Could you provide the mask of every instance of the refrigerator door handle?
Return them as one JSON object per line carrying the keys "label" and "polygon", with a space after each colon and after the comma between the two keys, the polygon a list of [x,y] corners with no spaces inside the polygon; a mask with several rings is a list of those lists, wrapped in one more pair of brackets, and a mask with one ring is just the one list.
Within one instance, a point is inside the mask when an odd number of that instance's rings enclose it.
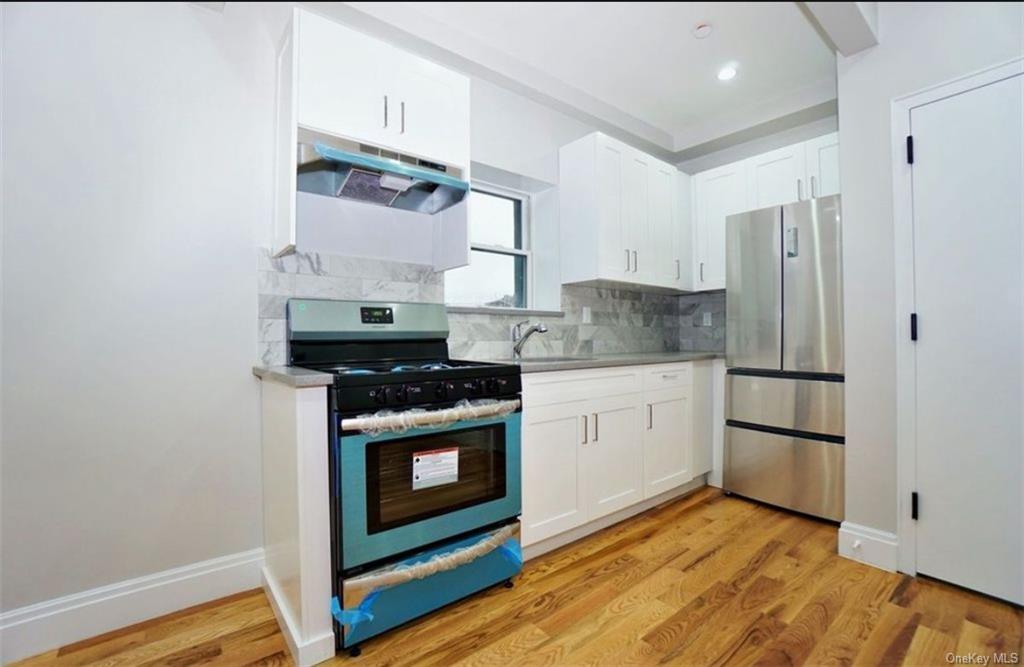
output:
{"label": "refrigerator door handle", "polygon": [[787,258],[793,258],[798,257],[799,253],[798,236],[798,228],[792,227],[786,230],[786,254]]}

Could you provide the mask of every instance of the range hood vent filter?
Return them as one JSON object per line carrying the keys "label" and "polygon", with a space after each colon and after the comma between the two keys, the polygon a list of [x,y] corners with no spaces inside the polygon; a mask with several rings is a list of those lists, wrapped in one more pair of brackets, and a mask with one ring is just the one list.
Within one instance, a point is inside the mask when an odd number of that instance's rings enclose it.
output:
{"label": "range hood vent filter", "polygon": [[469,190],[469,183],[450,174],[446,166],[405,156],[382,157],[379,149],[360,144],[344,145],[347,150],[317,142],[299,144],[297,184],[299,191],[340,198],[433,215],[462,201]]}

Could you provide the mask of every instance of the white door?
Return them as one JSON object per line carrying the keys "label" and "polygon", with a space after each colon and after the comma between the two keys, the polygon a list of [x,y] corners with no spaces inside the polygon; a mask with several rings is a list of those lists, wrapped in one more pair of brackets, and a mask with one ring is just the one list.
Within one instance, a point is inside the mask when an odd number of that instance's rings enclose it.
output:
{"label": "white door", "polygon": [[585,479],[588,514],[587,519],[593,520],[629,506],[643,499],[642,445],[641,440],[640,417],[642,401],[640,393],[590,400],[587,405],[589,410],[587,444],[582,445],[583,474]]}
{"label": "white door", "polygon": [[912,167],[915,307],[918,317],[918,339],[915,345],[916,373],[916,485],[919,504],[916,553],[918,572],[1020,604],[1024,602],[1024,551],[1022,547],[1024,402],[1024,208],[1022,204],[1022,117],[1023,77],[1018,76],[911,109],[910,118],[915,160]]}
{"label": "white door", "polygon": [[523,545],[532,544],[580,525],[587,520],[586,500],[583,494],[580,453],[587,435],[587,401],[574,401],[567,403],[525,408],[522,414],[522,517]]}
{"label": "white door", "polygon": [[675,214],[675,200],[676,168],[654,161],[649,171],[649,190],[650,200],[648,213],[649,231],[646,248],[641,251],[645,256],[649,255],[651,259],[652,284],[668,287],[678,287],[681,277],[678,226]]}
{"label": "white door", "polygon": [[832,133],[804,142],[806,160],[807,184],[811,197],[823,197],[840,193],[839,168],[839,144],[838,133]]}
{"label": "white door", "polygon": [[296,51],[298,58],[297,116],[299,125],[334,135],[358,140],[380,142],[387,130],[393,128],[396,120],[393,113],[394,101],[388,94],[390,73],[380,65],[387,56],[389,47],[365,35],[308,12],[298,12],[299,26]]}
{"label": "white door", "polygon": [[745,169],[742,162],[728,165],[696,174],[693,178],[695,261],[693,282],[696,290],[725,289],[726,236],[725,232],[726,218],[730,215],[749,210]]}
{"label": "white door", "polygon": [[623,241],[630,254],[631,270],[625,278],[630,281],[648,284],[653,274],[653,262],[649,252],[645,252],[647,246],[649,217],[649,157],[637,151],[630,150],[624,163],[623,182],[624,186],[623,209],[624,232]]}
{"label": "white door", "polygon": [[643,435],[644,487],[644,497],[648,498],[676,487],[692,479],[692,407],[689,392],[682,387],[648,392],[644,394],[645,419]]}
{"label": "white door", "polygon": [[789,203],[809,198],[809,186],[806,176],[804,144],[800,143],[765,153],[746,160],[750,203],[750,209],[757,209]]}
{"label": "white door", "polygon": [[596,144],[596,166],[598,213],[599,276],[602,278],[624,280],[632,273],[632,256],[625,244],[626,237],[623,204],[624,195],[623,176],[627,157],[623,151],[624,147],[603,137],[598,137]]}

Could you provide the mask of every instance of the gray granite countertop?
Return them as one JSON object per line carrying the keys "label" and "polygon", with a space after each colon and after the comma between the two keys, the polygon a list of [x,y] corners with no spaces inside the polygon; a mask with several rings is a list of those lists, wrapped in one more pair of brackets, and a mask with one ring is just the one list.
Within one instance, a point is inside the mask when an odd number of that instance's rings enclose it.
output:
{"label": "gray granite countertop", "polygon": [[721,352],[658,352],[656,353],[634,353],[595,355],[591,357],[582,357],[578,358],[560,357],[549,359],[539,358],[527,358],[515,361],[501,360],[507,363],[517,363],[523,373],[529,373],[638,365],[674,363],[722,358],[726,355]]}
{"label": "gray granite countertop", "polygon": [[329,386],[334,383],[334,375],[299,367],[283,366],[254,366],[251,372],[262,380],[274,381],[298,388]]}

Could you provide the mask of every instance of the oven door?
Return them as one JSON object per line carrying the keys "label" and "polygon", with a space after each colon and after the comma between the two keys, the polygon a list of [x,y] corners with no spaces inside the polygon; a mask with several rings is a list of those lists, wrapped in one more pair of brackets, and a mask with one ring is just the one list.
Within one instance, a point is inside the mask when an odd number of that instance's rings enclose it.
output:
{"label": "oven door", "polygon": [[341,554],[343,571],[515,518],[521,511],[520,412],[504,416],[460,421],[443,428],[414,428],[405,432],[370,435],[363,433],[342,433],[335,458],[339,483]]}

